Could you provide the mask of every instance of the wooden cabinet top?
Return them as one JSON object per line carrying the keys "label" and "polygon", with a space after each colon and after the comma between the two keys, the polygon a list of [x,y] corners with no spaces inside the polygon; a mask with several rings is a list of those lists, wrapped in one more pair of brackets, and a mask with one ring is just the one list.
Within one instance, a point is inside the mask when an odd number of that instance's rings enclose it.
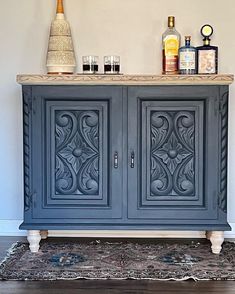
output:
{"label": "wooden cabinet top", "polygon": [[22,75],[17,75],[17,82],[22,85],[227,85],[231,84],[234,80],[234,76],[230,74],[208,75],[120,75],[105,75],[101,74],[97,75],[85,75],[81,74],[71,75],[43,75],[26,74]]}

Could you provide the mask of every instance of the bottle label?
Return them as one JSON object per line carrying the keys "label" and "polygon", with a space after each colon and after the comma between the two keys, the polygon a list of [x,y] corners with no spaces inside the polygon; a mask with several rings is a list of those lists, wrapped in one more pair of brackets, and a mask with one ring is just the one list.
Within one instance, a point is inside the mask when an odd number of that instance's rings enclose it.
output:
{"label": "bottle label", "polygon": [[216,73],[216,51],[214,50],[199,50],[198,55],[198,73],[201,74],[212,74]]}
{"label": "bottle label", "polygon": [[195,54],[195,52],[180,52],[180,56],[179,69],[182,70],[192,70],[196,69]]}
{"label": "bottle label", "polygon": [[165,56],[165,72],[177,72],[178,70],[178,56]]}
{"label": "bottle label", "polygon": [[169,35],[165,38],[164,43],[165,54],[169,56],[176,56],[178,55],[179,45],[179,41],[177,37],[178,36],[173,35]]}

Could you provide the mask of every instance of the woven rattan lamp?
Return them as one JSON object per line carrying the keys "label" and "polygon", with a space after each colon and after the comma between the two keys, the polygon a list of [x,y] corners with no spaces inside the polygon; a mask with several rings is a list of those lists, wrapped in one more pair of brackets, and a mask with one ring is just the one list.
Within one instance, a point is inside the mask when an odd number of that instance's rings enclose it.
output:
{"label": "woven rattan lamp", "polygon": [[51,27],[49,41],[46,67],[47,65],[47,70],[49,74],[74,74],[76,67],[76,62],[73,44],[70,27],[69,23],[65,19],[64,13],[63,0],[57,0],[57,8],[56,17],[54,21],[52,22]]}

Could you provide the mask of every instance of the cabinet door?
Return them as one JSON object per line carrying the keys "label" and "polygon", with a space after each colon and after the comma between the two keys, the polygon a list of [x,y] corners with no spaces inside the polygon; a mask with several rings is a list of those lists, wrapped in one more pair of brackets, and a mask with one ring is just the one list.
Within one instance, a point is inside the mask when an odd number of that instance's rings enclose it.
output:
{"label": "cabinet door", "polygon": [[128,94],[128,147],[129,157],[128,178],[129,182],[128,191],[128,219],[151,219],[153,223],[186,223],[194,223],[194,220],[203,221],[217,218],[218,176],[218,131],[219,127],[218,120],[218,92],[216,87],[170,87],[130,87]]}
{"label": "cabinet door", "polygon": [[122,214],[122,108],[122,91],[120,87],[59,86],[41,87],[33,87],[33,109],[32,124],[33,140],[32,149],[33,171],[33,187],[34,191],[32,219],[51,219],[56,222],[60,219],[64,219],[63,222],[72,222],[72,219],[84,219],[80,222],[95,222],[95,219],[104,219],[121,218]]}

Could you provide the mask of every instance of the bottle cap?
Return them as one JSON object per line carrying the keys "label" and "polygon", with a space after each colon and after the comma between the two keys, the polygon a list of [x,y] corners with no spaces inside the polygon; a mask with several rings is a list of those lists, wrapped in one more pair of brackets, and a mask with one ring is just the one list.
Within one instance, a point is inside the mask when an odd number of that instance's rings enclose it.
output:
{"label": "bottle cap", "polygon": [[204,45],[209,46],[210,44],[210,37],[213,33],[213,29],[211,25],[207,24],[203,26],[202,25],[201,31],[201,35],[205,38],[203,39]]}
{"label": "bottle cap", "polygon": [[209,38],[213,33],[213,29],[211,25],[207,24],[203,26],[202,25],[201,31],[201,35],[206,38]]}
{"label": "bottle cap", "polygon": [[64,11],[63,4],[63,0],[57,0],[57,9],[56,13],[59,14],[57,13],[62,13],[63,15]]}
{"label": "bottle cap", "polygon": [[185,36],[185,41],[191,41],[191,36]]}
{"label": "bottle cap", "polygon": [[172,28],[173,27],[175,26],[175,17],[173,16],[169,16],[168,19],[168,27]]}

